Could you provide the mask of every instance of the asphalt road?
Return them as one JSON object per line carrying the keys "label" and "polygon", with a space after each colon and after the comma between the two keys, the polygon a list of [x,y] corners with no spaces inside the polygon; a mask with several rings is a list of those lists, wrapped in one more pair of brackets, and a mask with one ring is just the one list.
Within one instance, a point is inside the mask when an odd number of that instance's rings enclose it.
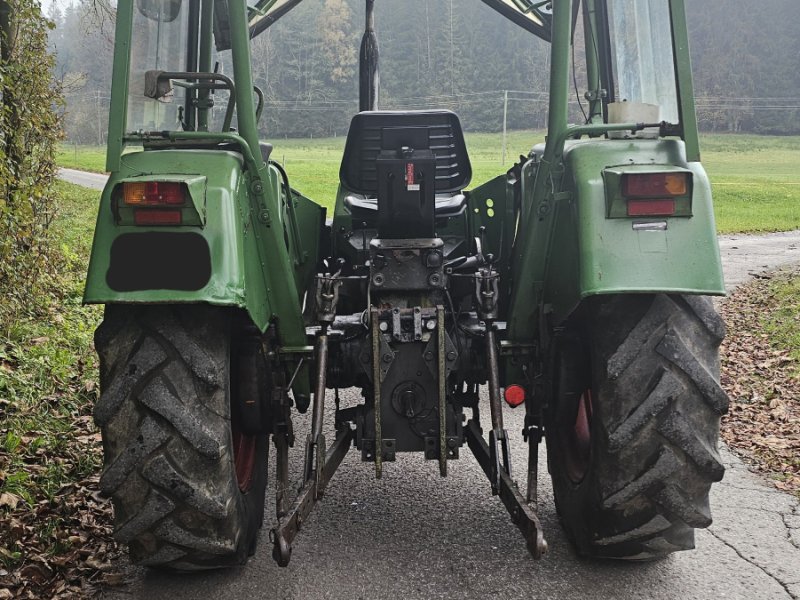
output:
{"label": "asphalt road", "polygon": [[107,175],[72,169],[60,168],[58,174],[60,179],[65,181],[92,189],[99,190],[103,189],[108,178]]}
{"label": "asphalt road", "polygon": [[[539,562],[533,560],[499,500],[491,496],[484,474],[465,447],[459,461],[450,461],[448,479],[439,478],[437,465],[415,456],[400,456],[398,462],[385,464],[383,480],[375,480],[372,466],[360,462],[354,451],[346,459],[296,541],[290,566],[281,570],[273,563],[267,533],[273,518],[269,512],[256,554],[245,567],[220,572],[172,575],[135,567],[123,560],[119,566],[128,573],[128,586],[107,590],[103,598],[123,599],[172,600],[203,598],[346,599],[511,598],[671,599],[675,598],[800,599],[800,506],[793,496],[779,492],[748,471],[741,461],[723,447],[722,455],[727,468],[725,479],[712,488],[713,526],[697,532],[697,548],[654,563],[635,564],[582,560],[573,553],[558,523],[542,450],[539,513],[551,551]],[[727,282],[730,288],[767,269],[800,261],[800,232],[762,236],[723,236],[720,241]],[[513,461],[517,474],[523,474],[526,454],[520,435],[523,413],[507,410],[506,425],[513,438]],[[62,169],[63,179],[102,189],[103,177]],[[296,450],[293,466],[297,469],[303,450]],[[342,398],[357,403],[356,393]],[[302,432],[306,422],[297,422],[297,432]]]}

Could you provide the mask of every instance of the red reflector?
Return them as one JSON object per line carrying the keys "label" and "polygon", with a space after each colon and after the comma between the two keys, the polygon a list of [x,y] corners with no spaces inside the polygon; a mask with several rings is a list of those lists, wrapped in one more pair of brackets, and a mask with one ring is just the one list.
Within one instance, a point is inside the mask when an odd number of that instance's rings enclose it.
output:
{"label": "red reflector", "polygon": [[513,384],[505,388],[504,397],[505,401],[510,407],[515,408],[519,406],[525,402],[526,396],[525,390],[521,385]]}
{"label": "red reflector", "polygon": [[155,210],[139,209],[134,211],[134,220],[135,224],[140,226],[145,225],[160,225],[165,226],[180,225],[182,221],[182,215],[180,210]]}
{"label": "red reflector", "polygon": [[682,196],[688,194],[688,177],[686,173],[659,173],[629,174],[623,176],[623,193],[626,197],[647,198],[656,198],[674,196]]}
{"label": "red reflector", "polygon": [[660,200],[629,200],[627,206],[628,212],[628,216],[670,216],[675,214],[675,200],[671,199],[662,199]]}

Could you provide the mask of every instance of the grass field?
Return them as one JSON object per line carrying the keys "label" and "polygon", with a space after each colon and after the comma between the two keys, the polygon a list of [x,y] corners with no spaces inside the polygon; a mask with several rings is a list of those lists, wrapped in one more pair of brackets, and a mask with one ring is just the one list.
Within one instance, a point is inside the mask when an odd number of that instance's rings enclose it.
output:
{"label": "grass field", "polygon": [[[54,580],[77,584],[63,593],[78,598],[82,577],[69,576],[87,557],[99,562],[101,543],[108,547],[108,514],[87,510],[87,505],[98,506],[91,494],[96,491],[101,459],[100,441],[90,414],[97,397],[97,363],[93,347],[93,332],[101,317],[102,309],[96,306],[82,306],[81,301],[96,212],[96,192],[61,182],[54,189],[59,204],[50,232],[47,261],[23,295],[7,290],[0,308],[0,593],[1,598],[10,598],[7,586],[21,579],[27,592],[12,597],[55,597],[47,587]],[[40,564],[47,565],[44,577],[30,577],[25,570]],[[87,572],[93,580],[101,577]]]}
{"label": "grass field", "polygon": [[[800,229],[800,138],[739,135],[703,135],[701,141],[704,164],[711,178],[714,194],[718,229],[720,233],[777,231]],[[344,138],[274,140],[273,158],[286,166],[293,186],[320,203],[330,207],[334,202]],[[544,132],[514,131],[508,135],[505,165],[502,160],[502,136],[498,134],[467,134],[467,143],[473,167],[473,185],[478,185],[507,170],[521,154],[526,154],[534,144],[544,141]],[[105,162],[104,149],[97,147],[63,145],[58,158],[60,166],[99,172],[103,171]]]}

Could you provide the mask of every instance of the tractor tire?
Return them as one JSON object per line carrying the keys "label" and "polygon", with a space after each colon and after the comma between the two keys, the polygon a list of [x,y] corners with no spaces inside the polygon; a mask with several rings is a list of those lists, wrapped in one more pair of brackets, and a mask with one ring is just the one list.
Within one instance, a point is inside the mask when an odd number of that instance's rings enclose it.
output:
{"label": "tractor tire", "polygon": [[592,557],[637,560],[659,559],[673,552],[694,548],[694,528],[706,528],[712,523],[708,496],[711,483],[721,480],[725,471],[717,450],[720,417],[728,410],[728,398],[719,383],[718,348],[725,334],[724,324],[706,297],[661,295],[626,295],[592,298],[553,339],[550,355],[549,402],[546,427],[549,469],[552,477],[556,507],[563,526],[579,554]]}
{"label": "tractor tire", "polygon": [[101,492],[112,498],[114,509],[114,538],[128,545],[133,563],[179,571],[206,569],[243,564],[254,550],[257,534],[263,520],[267,467],[267,436],[243,434],[231,405],[232,388],[231,323],[226,310],[203,305],[153,306],[108,305],[104,320],[95,333],[95,344],[100,360],[101,396],[93,413],[103,435],[104,467],[100,482]]}

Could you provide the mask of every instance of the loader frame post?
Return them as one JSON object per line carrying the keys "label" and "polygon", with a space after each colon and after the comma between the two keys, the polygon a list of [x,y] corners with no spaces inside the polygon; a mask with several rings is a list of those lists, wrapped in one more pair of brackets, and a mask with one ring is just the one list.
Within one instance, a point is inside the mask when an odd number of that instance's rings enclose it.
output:
{"label": "loader frame post", "polygon": [[693,81],[691,71],[691,60],[689,48],[689,39],[684,0],[670,0],[671,27],[675,57],[675,76],[678,89],[679,114],[681,125],[681,135],[685,143],[687,162],[700,162],[700,153]]}
{"label": "loader frame post", "polygon": [[568,128],[568,100],[570,84],[570,43],[572,34],[573,0],[555,0],[553,5],[551,57],[550,94],[547,143],[535,179],[530,204],[523,207],[522,223],[519,229],[523,237],[519,241],[520,249],[515,262],[513,276],[514,282],[531,281],[529,285],[515,285],[511,298],[508,326],[508,336],[511,341],[523,341],[531,338],[531,329],[536,327],[535,313],[540,300],[552,238],[555,196],[555,191],[560,188],[559,175],[561,157]]}
{"label": "loader frame post", "polygon": [[[214,6],[214,0],[202,0],[201,11],[201,22],[199,56],[198,70],[201,72],[211,72],[212,66],[212,46]],[[198,131],[208,131],[210,104],[209,106],[210,91],[206,89],[201,89],[198,94],[198,100],[197,127]]]}
{"label": "loader frame post", "polygon": [[133,0],[119,0],[116,13],[115,38],[109,120],[107,142],[106,171],[111,172],[119,171],[120,165],[120,160],[124,147],[124,137],[127,121],[127,99],[128,93],[131,47],[131,34],[133,18],[134,4]]}
{"label": "loader frame post", "polygon": [[[233,35],[231,49],[233,61],[238,125],[240,136],[244,139],[257,166],[256,171],[248,174],[254,213],[265,227],[254,227],[255,235],[260,238],[262,266],[268,288],[273,315],[278,322],[278,335],[282,345],[290,347],[304,347],[306,343],[305,327],[302,316],[300,302],[292,270],[292,265],[284,236],[284,228],[280,220],[280,197],[276,194],[267,194],[266,190],[271,179],[269,170],[260,151],[254,99],[249,36]],[[245,0],[230,0],[228,4],[231,31],[248,32],[247,7]],[[305,372],[300,380],[296,383],[295,392],[307,393],[308,380]]]}
{"label": "loader frame post", "polygon": [[597,23],[596,0],[586,0],[583,7],[585,39],[586,68],[587,74],[589,109],[588,123],[603,123],[603,100],[607,91],[603,89],[599,60],[600,46]]}

